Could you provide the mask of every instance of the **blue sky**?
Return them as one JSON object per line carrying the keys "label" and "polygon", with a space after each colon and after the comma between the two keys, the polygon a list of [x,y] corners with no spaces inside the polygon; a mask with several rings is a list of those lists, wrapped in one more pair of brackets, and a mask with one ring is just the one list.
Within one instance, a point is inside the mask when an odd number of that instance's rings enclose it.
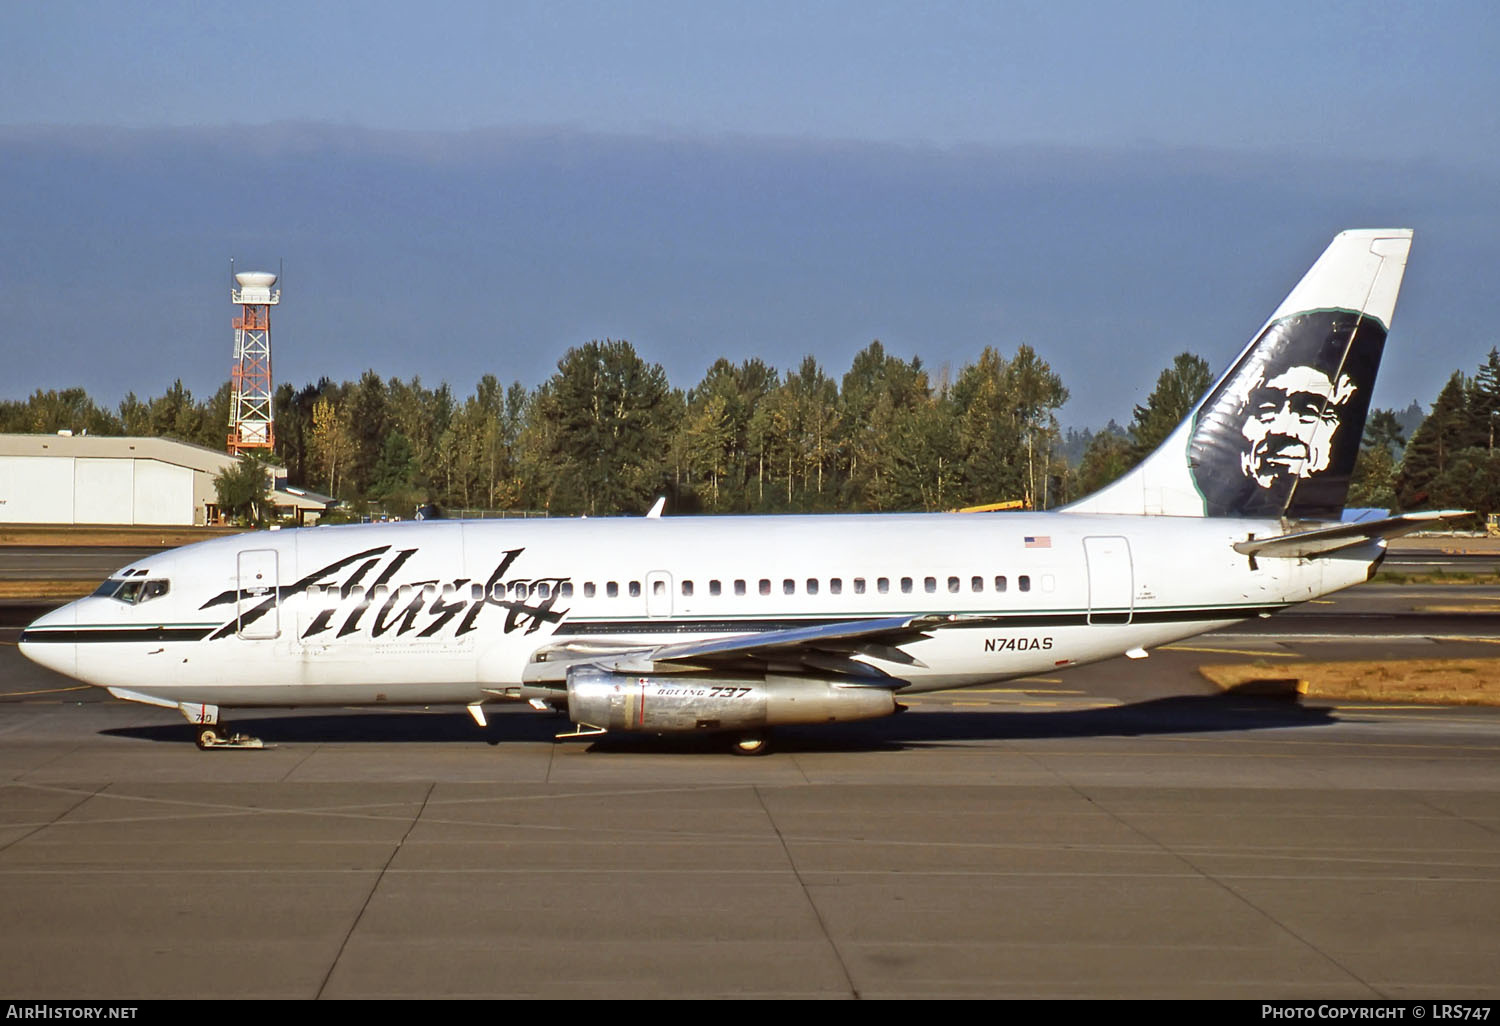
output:
{"label": "blue sky", "polygon": [[[273,331],[278,379],[353,378],[365,367],[468,389],[481,372],[539,383],[567,347],[595,337],[625,337],[687,387],[718,354],[791,366],[811,351],[836,375],[869,339],[955,369],[987,345],[1034,344],[1075,394],[1062,419],[1081,426],[1126,419],[1174,353],[1189,347],[1222,366],[1340,227],[1413,225],[1418,238],[1376,403],[1429,402],[1452,369],[1470,370],[1497,343],[1500,206],[1500,9],[1491,4],[861,3],[12,4],[0,6],[0,194],[4,196],[0,397],[80,383],[102,400],[159,391],[176,376],[205,393],[225,378],[230,348],[225,263],[288,264],[287,292]],[[130,297],[128,344],[115,329],[119,296]]]}

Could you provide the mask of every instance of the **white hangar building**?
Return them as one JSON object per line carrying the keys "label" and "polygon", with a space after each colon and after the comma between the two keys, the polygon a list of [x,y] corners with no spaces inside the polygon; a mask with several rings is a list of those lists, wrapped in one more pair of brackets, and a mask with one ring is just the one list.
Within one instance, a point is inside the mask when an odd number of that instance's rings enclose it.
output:
{"label": "white hangar building", "polygon": [[[217,521],[218,511],[214,477],[237,462],[235,456],[202,446],[164,438],[69,435],[0,434],[0,524],[201,525]],[[284,470],[278,470],[272,497],[278,512],[302,519],[324,512],[334,500],[300,489],[286,490]]]}

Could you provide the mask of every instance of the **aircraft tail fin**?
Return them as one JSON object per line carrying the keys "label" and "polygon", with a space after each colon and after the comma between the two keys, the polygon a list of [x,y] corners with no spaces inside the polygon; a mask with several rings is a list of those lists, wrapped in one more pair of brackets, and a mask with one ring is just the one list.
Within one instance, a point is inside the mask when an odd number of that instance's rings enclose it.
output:
{"label": "aircraft tail fin", "polygon": [[1349,230],[1339,234],[1196,408],[1149,457],[1111,485],[1065,508],[1074,512],[1280,518],[1338,520],[1346,498],[1383,349],[1413,236],[1410,229]]}

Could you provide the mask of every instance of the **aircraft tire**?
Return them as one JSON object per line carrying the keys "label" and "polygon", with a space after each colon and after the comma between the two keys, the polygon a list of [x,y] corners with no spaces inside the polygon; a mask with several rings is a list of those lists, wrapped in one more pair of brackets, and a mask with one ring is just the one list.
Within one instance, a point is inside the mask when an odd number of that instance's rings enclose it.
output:
{"label": "aircraft tire", "polygon": [[209,750],[220,738],[219,728],[211,725],[206,725],[198,728],[196,736],[196,745],[202,750]]}
{"label": "aircraft tire", "polygon": [[770,748],[768,735],[763,732],[750,732],[736,736],[731,749],[734,754],[744,756],[757,756],[766,754]]}

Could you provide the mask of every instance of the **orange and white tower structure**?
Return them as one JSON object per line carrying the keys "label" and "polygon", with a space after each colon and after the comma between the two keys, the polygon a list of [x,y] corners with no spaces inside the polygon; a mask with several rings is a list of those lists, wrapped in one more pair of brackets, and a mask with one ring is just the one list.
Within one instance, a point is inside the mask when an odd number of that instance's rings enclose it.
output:
{"label": "orange and white tower structure", "polygon": [[230,289],[232,302],[240,307],[235,320],[234,363],[231,374],[230,432],[228,436],[228,451],[235,455],[257,450],[271,450],[274,442],[271,363],[270,308],[279,303],[280,290],[273,288],[279,276],[266,272],[241,272],[233,276],[238,287]]}

